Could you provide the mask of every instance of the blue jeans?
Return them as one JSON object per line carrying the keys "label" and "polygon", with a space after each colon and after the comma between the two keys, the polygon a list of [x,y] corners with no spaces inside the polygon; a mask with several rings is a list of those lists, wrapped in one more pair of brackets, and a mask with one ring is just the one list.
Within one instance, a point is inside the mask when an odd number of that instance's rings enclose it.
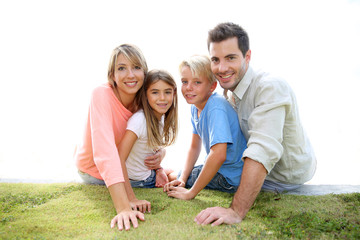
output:
{"label": "blue jeans", "polygon": [[[217,172],[211,181],[205,187],[205,189],[219,190],[219,191],[231,193],[235,193],[238,187],[239,186],[233,186],[228,183],[223,175],[218,172]],[[194,184],[200,173],[202,171],[203,165],[199,165],[194,167],[190,175],[187,180],[185,187],[187,188],[191,188]],[[182,175],[180,171],[179,176]]]}
{"label": "blue jeans", "polygon": [[156,178],[156,174],[155,170],[151,170],[151,174],[150,175],[147,179],[139,181],[130,180],[130,183],[133,188],[155,188]]}
{"label": "blue jeans", "polygon": [[[132,187],[139,188],[153,188],[155,187],[156,177],[156,173],[154,169],[153,171],[152,169],[151,174],[147,179],[142,181],[138,181],[130,180],[130,183]],[[82,172],[79,170],[78,172],[84,183],[88,184],[101,185],[105,185],[105,183],[103,180],[99,179],[96,178],[86,173]]]}
{"label": "blue jeans", "polygon": [[287,184],[278,182],[268,181],[270,180],[265,180],[261,190],[265,192],[272,192],[281,193],[285,191],[289,191],[294,190],[303,185],[301,184]]}
{"label": "blue jeans", "polygon": [[86,184],[104,185],[105,185],[105,182],[103,180],[99,179],[96,178],[90,175],[79,170],[78,171],[79,175]]}

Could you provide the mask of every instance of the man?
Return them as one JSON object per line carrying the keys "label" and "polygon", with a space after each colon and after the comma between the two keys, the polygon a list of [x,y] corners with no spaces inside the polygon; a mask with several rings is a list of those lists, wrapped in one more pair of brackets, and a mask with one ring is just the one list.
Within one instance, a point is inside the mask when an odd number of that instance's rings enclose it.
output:
{"label": "man", "polygon": [[254,202],[260,190],[280,192],[294,190],[313,177],[316,167],[316,160],[310,143],[301,125],[295,96],[288,84],[283,80],[262,72],[256,72],[250,67],[251,51],[249,47],[249,39],[247,33],[238,25],[231,23],[222,23],[209,32],[208,45],[211,61],[211,67],[225,94],[230,89],[232,96],[229,100],[237,111],[241,128],[246,139],[248,148],[243,153],[244,166],[240,184],[231,204],[230,208],[217,207],[205,209],[195,217],[195,221],[199,224],[207,224],[212,223],[213,226],[224,223],[229,224],[238,223],[242,221]]}

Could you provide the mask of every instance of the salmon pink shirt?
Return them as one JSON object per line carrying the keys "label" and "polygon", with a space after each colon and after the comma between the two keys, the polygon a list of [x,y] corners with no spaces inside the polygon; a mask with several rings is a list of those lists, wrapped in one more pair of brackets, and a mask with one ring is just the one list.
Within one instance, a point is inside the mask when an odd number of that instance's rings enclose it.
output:
{"label": "salmon pink shirt", "polygon": [[95,88],[92,94],[85,131],[82,142],[78,146],[75,155],[76,165],[79,170],[92,176],[98,179],[104,180],[107,187],[120,182],[124,182],[124,178],[121,165],[118,149],[121,140],[126,130],[128,119],[132,116],[132,112],[125,108],[116,97],[109,83],[107,83]]}

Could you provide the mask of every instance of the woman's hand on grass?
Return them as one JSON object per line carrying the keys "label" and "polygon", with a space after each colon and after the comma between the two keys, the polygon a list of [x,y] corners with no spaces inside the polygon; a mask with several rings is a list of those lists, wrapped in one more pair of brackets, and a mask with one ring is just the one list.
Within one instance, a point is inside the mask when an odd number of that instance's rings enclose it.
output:
{"label": "woman's hand on grass", "polygon": [[169,197],[172,197],[184,200],[188,200],[192,199],[197,195],[195,195],[189,190],[183,187],[170,187],[170,189],[167,193]]}
{"label": "woman's hand on grass", "polygon": [[136,228],[138,227],[138,218],[143,221],[145,220],[144,215],[144,214],[138,211],[130,210],[124,210],[122,211],[112,219],[111,224],[111,228],[115,228],[116,223],[118,228],[121,232],[125,227],[125,230],[129,230],[131,227],[131,222],[134,228]]}
{"label": "woman's hand on grass", "polygon": [[155,187],[164,187],[169,181],[167,176],[164,170],[165,169],[160,168],[156,170],[156,180]]}
{"label": "woman's hand on grass", "polygon": [[136,199],[132,200],[131,199],[130,204],[131,208],[135,211],[137,210],[143,213],[147,212],[146,211],[150,212],[151,210],[151,203],[145,200],[141,200]]}
{"label": "woman's hand on grass", "polygon": [[166,186],[163,187],[163,191],[165,192],[169,192],[170,190],[170,188],[177,187],[185,187],[185,183],[183,181],[179,180],[174,180],[170,182],[164,185]]}
{"label": "woman's hand on grass", "polygon": [[224,223],[227,224],[231,224],[240,223],[242,220],[240,216],[231,208],[216,207],[212,207],[201,211],[195,218],[194,220],[197,224],[206,225],[211,223],[211,226],[215,226],[220,225]]}

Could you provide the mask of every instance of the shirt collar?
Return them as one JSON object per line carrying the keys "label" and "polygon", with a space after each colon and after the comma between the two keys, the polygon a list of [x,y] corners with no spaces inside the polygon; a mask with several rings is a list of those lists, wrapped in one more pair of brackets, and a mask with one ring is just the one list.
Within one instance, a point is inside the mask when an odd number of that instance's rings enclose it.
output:
{"label": "shirt collar", "polygon": [[233,92],[237,97],[241,100],[243,96],[248,88],[253,78],[254,74],[254,73],[253,69],[249,66],[243,78],[242,78],[237,86]]}

